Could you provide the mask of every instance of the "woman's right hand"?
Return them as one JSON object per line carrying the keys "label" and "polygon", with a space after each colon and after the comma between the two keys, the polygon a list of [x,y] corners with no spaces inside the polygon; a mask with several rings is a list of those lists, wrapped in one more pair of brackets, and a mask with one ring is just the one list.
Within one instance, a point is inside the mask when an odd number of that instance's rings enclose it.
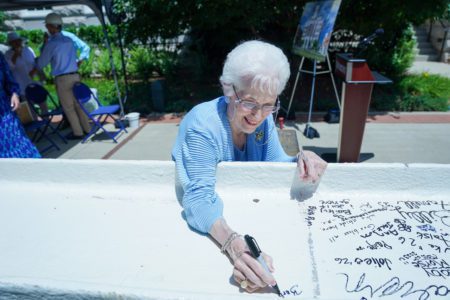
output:
{"label": "woman's right hand", "polygon": [[327,162],[320,157],[312,151],[305,151],[301,150],[297,155],[297,167],[299,171],[300,179],[304,181],[310,181],[314,183],[318,182],[325,171],[327,167]]}

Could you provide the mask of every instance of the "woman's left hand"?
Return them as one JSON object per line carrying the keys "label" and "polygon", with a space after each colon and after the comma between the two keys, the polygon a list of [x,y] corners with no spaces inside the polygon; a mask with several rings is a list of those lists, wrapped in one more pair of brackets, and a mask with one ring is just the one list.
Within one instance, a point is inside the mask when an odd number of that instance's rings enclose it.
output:
{"label": "woman's left hand", "polygon": [[231,229],[223,218],[219,218],[213,225],[209,233],[221,246],[221,250],[224,254],[226,252],[233,265],[233,278],[240,287],[248,292],[252,292],[256,290],[276,283],[272,273],[274,271],[272,258],[268,255],[262,252],[261,254],[267,265],[270,272],[267,272],[257,260],[251,256],[250,251],[244,239],[238,234]]}
{"label": "woman's left hand", "polygon": [[310,181],[314,183],[318,182],[325,171],[328,163],[312,151],[305,151],[301,150],[297,155],[298,160],[297,161],[297,166],[300,175],[300,179],[304,181]]}
{"label": "woman's left hand", "polygon": [[20,99],[19,101],[19,96],[15,93],[13,93],[11,97],[11,110],[13,111],[17,110],[18,106],[19,108]]}
{"label": "woman's left hand", "polygon": [[[241,239],[236,239],[228,252],[229,255],[233,262],[234,269],[233,270],[233,278],[240,286],[243,289],[250,293],[265,287],[270,284],[271,285],[275,284],[275,280],[272,274],[265,271],[261,264],[256,259],[252,257],[248,248],[244,241]],[[267,265],[270,272],[274,271],[272,258],[263,252],[261,254]]]}

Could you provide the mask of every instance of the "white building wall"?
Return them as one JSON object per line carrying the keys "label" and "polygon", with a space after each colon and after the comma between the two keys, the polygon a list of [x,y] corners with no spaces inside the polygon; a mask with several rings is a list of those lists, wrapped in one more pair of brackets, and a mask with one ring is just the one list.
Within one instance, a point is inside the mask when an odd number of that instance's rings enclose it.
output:
{"label": "white building wall", "polygon": [[24,30],[37,29],[46,30],[44,23],[45,18],[48,13],[55,12],[62,15],[64,24],[69,25],[74,25],[78,26],[83,25],[101,25],[97,17],[89,7],[84,5],[69,5],[67,6],[57,6],[50,9],[30,9],[11,11],[5,12],[8,18],[4,23],[12,30]]}

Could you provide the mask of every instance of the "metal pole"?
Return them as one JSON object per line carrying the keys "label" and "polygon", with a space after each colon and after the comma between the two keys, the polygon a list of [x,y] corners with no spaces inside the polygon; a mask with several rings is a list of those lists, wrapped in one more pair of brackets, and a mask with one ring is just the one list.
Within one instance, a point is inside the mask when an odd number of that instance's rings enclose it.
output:
{"label": "metal pole", "polygon": [[442,41],[441,49],[440,50],[439,60],[441,63],[442,59],[444,50],[446,42],[447,42],[448,30],[449,29],[445,29],[444,37]]}
{"label": "metal pole", "polygon": [[[106,28],[106,24],[104,15],[102,10],[100,10],[101,21],[102,25],[103,32],[105,39],[105,43],[107,47],[109,54],[111,69],[115,84],[118,100],[120,107],[120,117],[122,118],[124,115],[124,109],[122,101],[122,99],[118,83],[116,71],[113,60],[112,52]],[[104,5],[104,1],[102,0],[103,5]]]}
{"label": "metal pole", "polygon": [[327,54],[326,58],[328,66],[330,73],[331,78],[334,90],[339,109],[341,109],[341,105],[340,102],[339,97],[336,86],[333,74],[330,61],[328,51]]}
{"label": "metal pole", "polygon": [[122,72],[123,74],[125,86],[125,92],[124,103],[127,101],[128,97],[129,90],[128,87],[128,81],[126,71],[126,67],[124,51],[123,46],[122,36],[121,25],[119,24],[117,24],[117,30],[118,34],[119,44],[121,55]]}
{"label": "metal pole", "polygon": [[307,122],[308,131],[309,131],[311,119],[312,111],[313,100],[315,87],[316,69],[316,61],[314,58],[313,63],[313,70],[312,85],[311,90],[310,103],[308,117],[308,124]]}
{"label": "metal pole", "polygon": [[427,41],[429,42],[431,41],[431,37],[432,31],[434,20],[430,19],[429,31],[428,32]]}
{"label": "metal pole", "polygon": [[286,117],[288,117],[292,103],[296,88],[298,81],[302,68],[305,58],[306,57],[302,57],[301,61],[299,65],[298,71],[297,73],[295,82],[293,88],[289,103],[286,115]]}

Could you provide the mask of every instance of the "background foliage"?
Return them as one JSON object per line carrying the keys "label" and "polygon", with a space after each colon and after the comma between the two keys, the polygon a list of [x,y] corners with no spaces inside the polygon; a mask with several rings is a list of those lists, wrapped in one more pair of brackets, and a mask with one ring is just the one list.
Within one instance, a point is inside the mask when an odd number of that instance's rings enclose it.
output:
{"label": "background foliage", "polygon": [[[171,1],[159,0],[116,0],[116,11],[128,15],[124,22],[127,41],[138,40],[147,45],[154,45],[156,36],[164,39],[176,37],[185,32],[189,32],[190,44],[189,49],[206,56],[215,73],[220,68],[226,54],[240,41],[255,38],[266,40],[283,48],[286,53],[290,53],[291,44],[303,6],[308,0],[295,1],[291,0],[217,0],[213,1],[197,0]],[[411,35],[406,34],[410,24],[421,24],[428,18],[443,14],[449,5],[447,0],[374,1],[358,0],[343,0],[336,22],[335,30],[350,30],[356,36],[366,36],[378,28],[383,28],[385,33],[366,54],[372,66],[393,76],[401,75],[405,68],[400,66],[405,47],[400,44],[411,41]]]}
{"label": "background foliage", "polygon": [[[151,112],[152,106],[149,101],[150,83],[155,78],[165,77],[166,110],[186,110],[198,102],[213,98],[220,94],[218,79],[226,54],[239,42],[250,39],[261,39],[281,47],[291,62],[291,74],[296,74],[299,58],[291,53],[291,45],[304,4],[311,0],[186,0],[178,1],[156,0],[114,0],[114,10],[119,20],[118,24],[106,27],[112,44],[114,65],[121,75],[120,54],[118,48],[118,25],[123,29],[127,72],[130,85],[129,104]],[[441,100],[431,106],[419,104],[433,98],[445,99],[450,97],[447,91],[437,95],[424,90],[414,91],[410,86],[431,86],[428,91],[441,84],[425,76],[418,76],[417,81],[405,79],[405,72],[413,60],[415,43],[411,26],[423,23],[426,19],[450,15],[448,0],[373,1],[361,0],[342,0],[329,53],[356,51],[355,46],[361,38],[372,33],[378,28],[383,28],[385,33],[361,54],[368,62],[372,69],[379,71],[395,81],[394,85],[375,89],[373,109],[442,109]],[[108,52],[105,48],[102,28],[98,26],[68,27],[64,30],[72,31],[92,47],[90,60],[82,64],[80,71],[84,79],[101,87],[98,93],[108,101],[114,101],[114,87],[111,83],[111,69]],[[320,100],[314,109],[324,110],[334,106],[333,91],[327,84],[320,88]],[[29,44],[38,54],[43,34],[41,30],[19,31],[27,39]],[[296,109],[305,109],[301,97],[309,92],[297,94]],[[293,86],[291,81],[281,98],[285,103],[288,98],[287,91]],[[5,33],[0,33],[0,42],[5,42]],[[111,88],[103,88],[109,81]],[[309,79],[304,77],[306,87]]]}

